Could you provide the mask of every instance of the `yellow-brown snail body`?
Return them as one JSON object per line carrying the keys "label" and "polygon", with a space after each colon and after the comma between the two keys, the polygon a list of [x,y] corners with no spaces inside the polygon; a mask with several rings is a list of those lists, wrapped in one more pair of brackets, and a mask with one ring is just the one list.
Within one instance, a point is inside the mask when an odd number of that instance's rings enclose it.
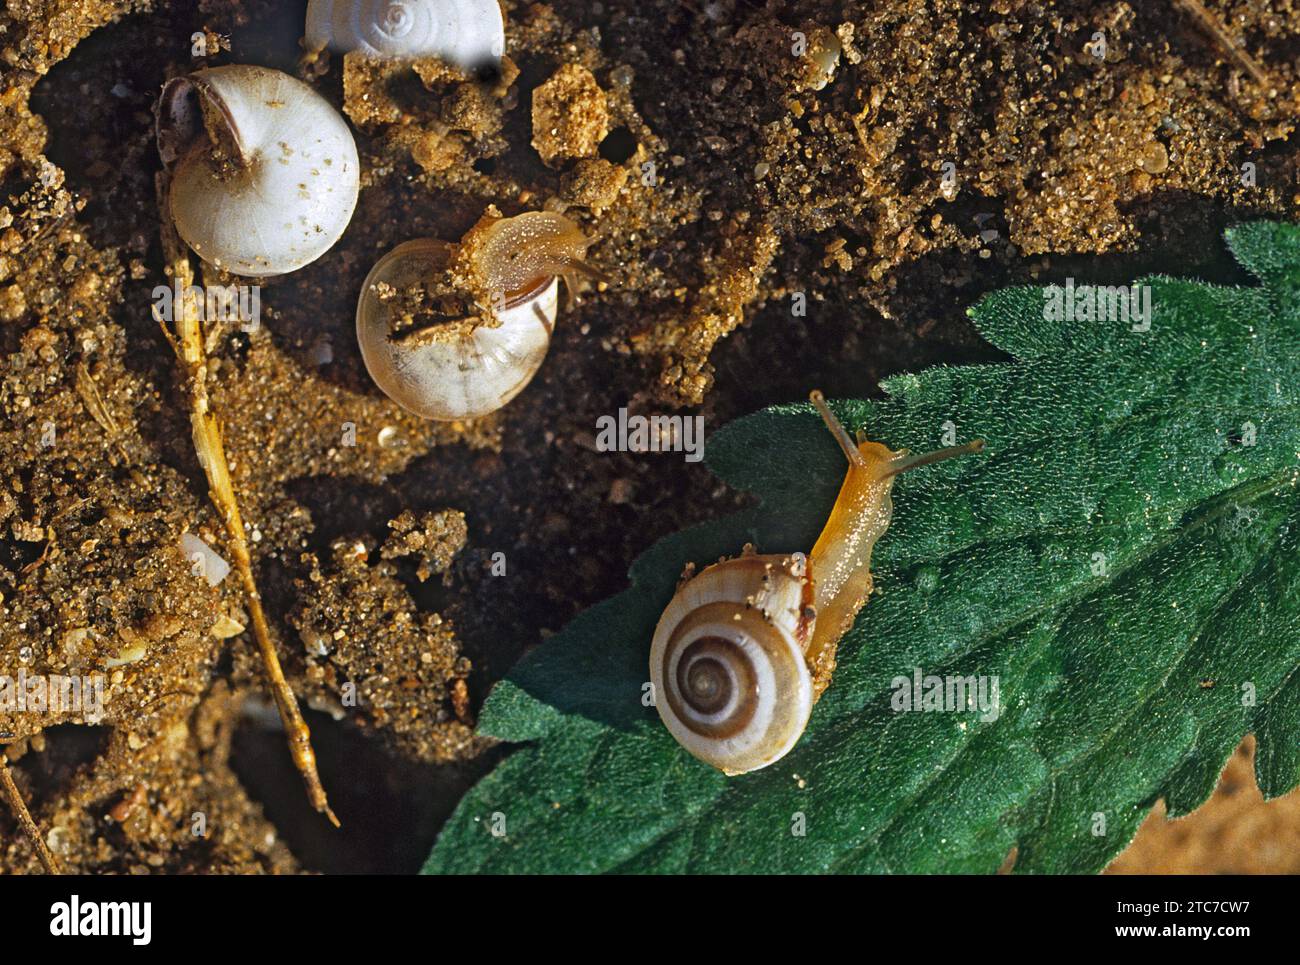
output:
{"label": "yellow-brown snail body", "polygon": [[506,219],[492,208],[456,245],[434,239],[418,239],[396,247],[376,264],[363,283],[356,318],[358,341],[370,376],[384,393],[410,411],[425,418],[441,420],[473,419],[501,408],[527,386],[545,358],[558,312],[559,279],[563,278],[571,295],[577,289],[577,273],[596,274],[583,260],[590,242],[572,220],[552,212],[530,212]]}
{"label": "yellow-brown snail body", "polygon": [[668,731],[695,757],[731,776],[773,764],[791,750],[801,736],[817,700],[830,682],[838,645],[872,591],[871,556],[874,545],[887,529],[892,515],[891,491],[895,477],[908,469],[983,449],[980,440],[915,457],[859,437],[855,443],[832,413],[819,392],[811,397],[850,462],[836,504],[810,554],[758,555],[748,546],[740,556],[711,565],[683,582],[658,622],[651,647],[650,670],[656,707]]}

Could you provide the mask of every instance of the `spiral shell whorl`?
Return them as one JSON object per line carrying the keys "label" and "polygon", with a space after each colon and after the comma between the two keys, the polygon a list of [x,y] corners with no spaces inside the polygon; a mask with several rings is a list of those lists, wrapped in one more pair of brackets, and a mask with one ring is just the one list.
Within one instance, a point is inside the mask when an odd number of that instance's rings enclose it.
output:
{"label": "spiral shell whorl", "polygon": [[813,683],[803,654],[812,633],[811,591],[802,557],[748,556],[730,560],[708,568],[680,588],[659,622],[652,645],[650,667],[658,712],[669,731],[692,755],[732,776],[761,768],[781,758],[794,746],[806,725],[813,703]]}
{"label": "spiral shell whorl", "polygon": [[405,51],[425,43],[434,48],[441,48],[449,38],[440,36],[440,25],[434,17],[429,5],[418,0],[357,0],[357,2],[335,4],[336,18],[341,14],[347,17],[346,32],[339,30],[335,36],[351,36],[356,38],[361,50],[369,54],[388,57],[402,57]]}
{"label": "spiral shell whorl", "polygon": [[438,57],[468,70],[499,60],[504,50],[504,23],[497,0],[310,0],[307,16],[306,41],[311,49],[330,48],[340,53],[355,52],[371,57],[391,59]]}

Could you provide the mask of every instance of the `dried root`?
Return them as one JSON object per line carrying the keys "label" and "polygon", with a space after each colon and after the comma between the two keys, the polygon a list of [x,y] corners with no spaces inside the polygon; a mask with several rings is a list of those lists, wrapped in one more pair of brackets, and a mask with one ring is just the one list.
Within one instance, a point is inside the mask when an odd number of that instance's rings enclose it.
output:
{"label": "dried root", "polygon": [[62,870],[33,819],[11,775],[4,754],[0,751],[0,787],[24,832],[29,839],[47,873],[54,875],[62,874]]}
{"label": "dried root", "polygon": [[311,804],[337,827],[340,823],[330,808],[318,774],[308,726],[301,715],[295,695],[284,676],[271,636],[253,574],[243,523],[226,460],[219,421],[210,408],[206,387],[207,359],[198,303],[192,290],[194,275],[188,252],[169,217],[168,183],[166,173],[159,175],[158,192],[161,217],[161,235],[167,274],[183,296],[174,306],[174,335],[160,318],[169,341],[181,362],[189,396],[192,437],[198,458],[208,481],[210,497],[225,525],[234,566],[243,584],[252,624],[270,687],[288,737],[290,753],[304,781]]}

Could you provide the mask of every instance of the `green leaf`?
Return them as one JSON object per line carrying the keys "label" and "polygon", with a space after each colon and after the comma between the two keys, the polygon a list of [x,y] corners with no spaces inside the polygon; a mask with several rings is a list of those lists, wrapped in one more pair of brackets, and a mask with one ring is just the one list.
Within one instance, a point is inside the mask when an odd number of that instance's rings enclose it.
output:
{"label": "green leaf", "polygon": [[[1223,287],[1162,277],[1148,278],[1154,307],[1148,332],[1124,322],[1046,320],[1042,288],[994,292],[970,312],[983,336],[1014,358],[1006,364],[940,368],[887,380],[885,401],[837,403],[842,419],[895,449],[935,448],[949,422],[961,438],[986,438],[987,454],[932,466],[898,479],[894,522],[876,549],[877,591],[840,645],[838,669],[794,752],[763,771],[728,779],[685,754],[642,701],[651,633],[685,563],[709,563],[753,541],[764,553],[810,549],[844,476],[843,457],[807,405],[773,407],[733,423],[710,438],[708,464],[721,479],[762,499],[760,508],[665,538],[635,563],[629,590],[586,612],[517,667],[492,693],[480,730],[521,746],[469,793],[447,824],[426,866],[426,872],[992,872],[1016,845],[1018,872],[1098,871],[1127,844],[1152,804],[1163,796],[1177,815],[1201,804],[1242,735],[1257,733],[1259,782],[1267,795],[1283,794],[1300,775],[1300,229],[1256,223],[1228,232],[1228,245],[1261,286]],[[922,674],[985,675],[999,683],[1000,715],[893,711],[893,681]]]}

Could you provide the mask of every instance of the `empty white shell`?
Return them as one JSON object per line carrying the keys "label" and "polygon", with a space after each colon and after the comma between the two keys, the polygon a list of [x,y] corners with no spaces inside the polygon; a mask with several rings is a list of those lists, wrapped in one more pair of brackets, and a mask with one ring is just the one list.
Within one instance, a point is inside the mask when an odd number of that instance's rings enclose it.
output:
{"label": "empty white shell", "polygon": [[203,70],[171,80],[164,88],[158,111],[158,144],[163,161],[171,170],[171,213],[181,238],[205,261],[239,275],[261,277],[291,272],[319,258],[339,239],[350,220],[358,198],[360,165],[354,139],[340,114],[310,86],[282,72],[250,65],[232,65]]}
{"label": "empty white shell", "polygon": [[504,21],[498,0],[309,0],[305,37],[308,50],[321,50],[327,47],[341,53],[356,52],[372,57],[397,59],[437,57],[462,68],[471,69],[497,62],[504,52]]}
{"label": "empty white shell", "polygon": [[479,326],[459,337],[437,340],[408,340],[390,338],[389,314],[378,292],[382,284],[400,292],[419,288],[451,257],[453,246],[435,239],[418,239],[398,246],[379,261],[364,280],[357,310],[357,335],[364,361],[373,380],[386,395],[420,417],[444,421],[481,417],[505,405],[527,386],[545,359],[557,315],[559,279],[551,274],[542,278],[532,289],[509,298],[498,313],[499,327]]}
{"label": "empty white shell", "polygon": [[768,766],[789,752],[805,729],[814,701],[813,682],[804,654],[813,633],[812,589],[803,556],[746,555],[710,566],[681,586],[657,624],[651,650],[650,669],[656,708],[667,729],[692,755],[732,776]]}

